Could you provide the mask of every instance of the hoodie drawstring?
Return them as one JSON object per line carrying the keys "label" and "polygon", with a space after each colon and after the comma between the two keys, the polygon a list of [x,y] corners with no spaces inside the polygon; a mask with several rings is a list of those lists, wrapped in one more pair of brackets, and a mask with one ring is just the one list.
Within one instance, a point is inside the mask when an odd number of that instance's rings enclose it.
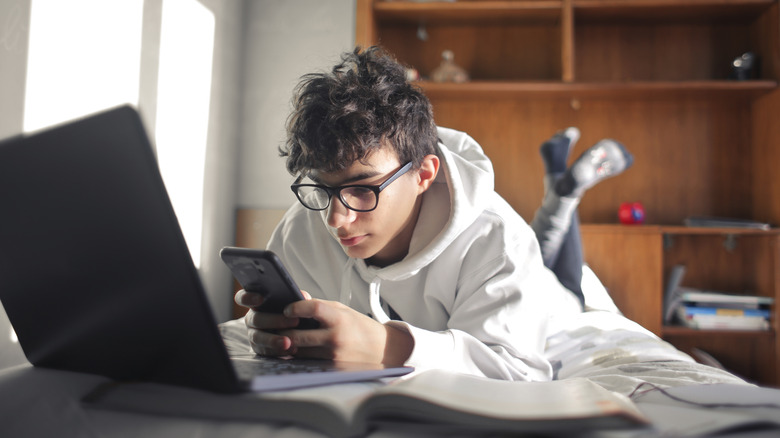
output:
{"label": "hoodie drawstring", "polygon": [[380,291],[381,280],[376,276],[371,282],[369,286],[369,294],[370,292],[369,301],[371,311],[375,320],[382,324],[384,324],[390,320],[382,307],[379,290]]}
{"label": "hoodie drawstring", "polygon": [[355,259],[348,258],[347,262],[344,267],[342,273],[341,284],[341,288],[339,300],[342,304],[349,306],[351,302],[352,294],[350,283],[351,272],[353,268],[355,263]]}
{"label": "hoodie drawstring", "polygon": [[[383,309],[380,294],[381,279],[375,276],[369,285],[369,303],[372,316],[377,321],[383,324],[391,320]],[[346,263],[342,272],[340,296],[339,301],[343,304],[350,306],[352,295],[351,285],[350,281],[352,272],[355,267],[356,259],[348,258]]]}

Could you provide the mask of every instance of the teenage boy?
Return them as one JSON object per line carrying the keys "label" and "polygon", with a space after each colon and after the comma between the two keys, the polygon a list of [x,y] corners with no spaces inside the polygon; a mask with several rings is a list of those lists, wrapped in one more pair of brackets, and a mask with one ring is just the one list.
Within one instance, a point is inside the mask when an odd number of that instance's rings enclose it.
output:
{"label": "teenage boy", "polygon": [[[414,366],[418,369],[439,368],[509,380],[549,380],[553,372],[543,353],[548,324],[554,315],[565,317],[581,310],[580,303],[543,264],[536,236],[527,223],[494,191],[492,165],[478,144],[466,134],[435,126],[430,103],[420,91],[406,81],[405,68],[377,47],[345,54],[331,72],[305,75],[297,88],[288,125],[288,139],[282,150],[289,172],[298,177],[291,187],[300,202],[290,208],[274,232],[267,248],[278,254],[309,299],[289,305],[282,316],[261,312],[262,296],[239,290],[235,302],[250,308],[245,318],[253,350],[262,355],[287,355]],[[320,322],[320,329],[295,330],[299,318],[314,318]]]}

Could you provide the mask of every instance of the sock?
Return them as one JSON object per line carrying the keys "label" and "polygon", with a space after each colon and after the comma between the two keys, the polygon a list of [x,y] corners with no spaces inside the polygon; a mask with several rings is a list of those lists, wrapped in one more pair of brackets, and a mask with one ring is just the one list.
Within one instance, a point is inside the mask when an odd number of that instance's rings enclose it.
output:
{"label": "sock", "polygon": [[580,131],[575,127],[570,127],[562,131],[557,132],[548,140],[541,145],[540,152],[546,169],[546,173],[550,174],[561,173],[565,172],[569,153],[573,148],[580,136]]}
{"label": "sock", "polygon": [[586,190],[602,180],[619,174],[628,168],[633,164],[633,155],[619,142],[609,139],[603,139],[590,148],[581,155],[555,184],[555,191],[561,196],[567,196],[580,197]]}

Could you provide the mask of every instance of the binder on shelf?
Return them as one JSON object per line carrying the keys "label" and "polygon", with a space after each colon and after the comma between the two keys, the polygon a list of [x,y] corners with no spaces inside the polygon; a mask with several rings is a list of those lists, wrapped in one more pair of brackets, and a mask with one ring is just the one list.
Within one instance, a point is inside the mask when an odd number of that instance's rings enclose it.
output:
{"label": "binder on shelf", "polygon": [[686,270],[684,265],[675,265],[670,273],[664,299],[664,324],[670,324],[679,323],[690,328],[703,329],[750,330],[769,330],[770,307],[774,302],[774,298],[752,295],[734,294],[717,291],[708,291],[680,286]]}
{"label": "binder on shelf", "polygon": [[696,329],[719,330],[746,330],[765,331],[770,329],[768,317],[768,310],[766,310],[766,316],[754,312],[761,312],[757,309],[746,309],[747,313],[740,314],[734,313],[742,311],[739,309],[712,309],[716,311],[721,310],[728,310],[732,313],[705,313],[697,312],[693,309],[702,309],[694,307],[681,305],[676,310],[677,321],[689,328]]}

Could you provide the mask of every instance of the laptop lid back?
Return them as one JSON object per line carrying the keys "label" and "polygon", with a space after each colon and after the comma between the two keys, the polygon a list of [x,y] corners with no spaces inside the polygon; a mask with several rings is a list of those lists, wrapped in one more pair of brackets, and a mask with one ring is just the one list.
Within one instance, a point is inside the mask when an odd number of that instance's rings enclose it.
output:
{"label": "laptop lid back", "polygon": [[238,384],[199,277],[190,256],[141,121],[134,108],[123,106],[28,136],[10,139],[0,145],[0,298],[29,361],[37,366],[98,374],[119,380],[148,380],[218,391],[237,391]]}

